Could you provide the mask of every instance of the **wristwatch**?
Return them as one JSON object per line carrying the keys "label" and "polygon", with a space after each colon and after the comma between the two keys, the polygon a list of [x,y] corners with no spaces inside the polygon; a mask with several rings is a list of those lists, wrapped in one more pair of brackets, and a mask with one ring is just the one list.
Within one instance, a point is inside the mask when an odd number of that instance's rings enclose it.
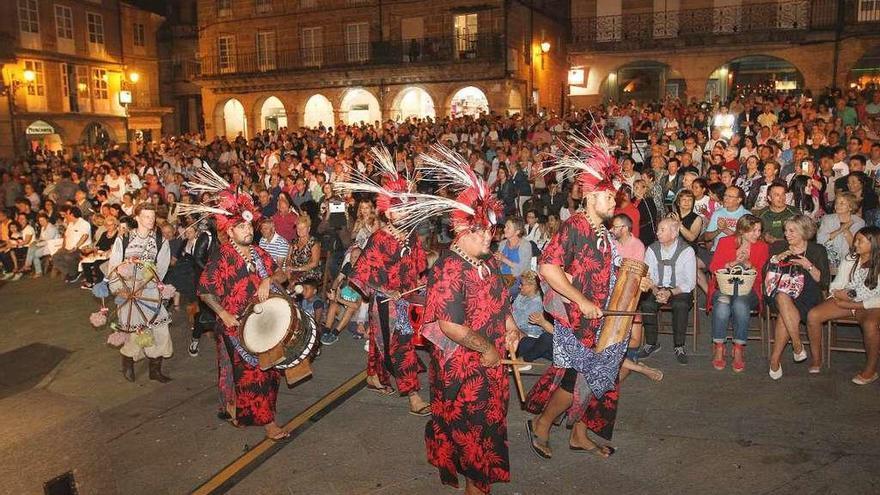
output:
{"label": "wristwatch", "polygon": [[857,292],[853,289],[848,289],[846,293],[847,295],[850,299],[854,299],[857,295]]}

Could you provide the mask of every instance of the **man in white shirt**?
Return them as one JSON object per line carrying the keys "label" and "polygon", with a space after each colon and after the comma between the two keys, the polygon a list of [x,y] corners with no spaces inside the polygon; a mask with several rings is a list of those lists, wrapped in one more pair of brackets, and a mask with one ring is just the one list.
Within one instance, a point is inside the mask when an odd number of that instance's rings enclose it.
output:
{"label": "man in white shirt", "polygon": [[639,353],[640,357],[647,357],[659,350],[656,314],[661,304],[669,304],[672,308],[672,321],[675,359],[682,365],[687,364],[688,360],[685,348],[686,331],[693,300],[693,292],[696,286],[696,259],[694,249],[678,235],[681,222],[672,218],[664,218],[659,224],[657,230],[657,241],[650,245],[645,252],[645,262],[648,266],[648,276],[643,279],[642,289],[647,293],[640,306],[642,312],[650,314],[644,317],[645,345]]}
{"label": "man in white shirt", "polygon": [[81,256],[80,249],[91,244],[91,225],[83,219],[80,210],[73,206],[64,205],[59,210],[66,225],[62,247],[52,257],[53,266],[63,275],[68,283],[76,283],[81,276],[79,269],[79,263]]}
{"label": "man in white shirt", "polygon": [[118,169],[115,167],[110,167],[109,176],[105,178],[105,180],[109,193],[109,201],[112,203],[121,203],[122,197],[126,191],[126,181],[124,177],[120,176]]}

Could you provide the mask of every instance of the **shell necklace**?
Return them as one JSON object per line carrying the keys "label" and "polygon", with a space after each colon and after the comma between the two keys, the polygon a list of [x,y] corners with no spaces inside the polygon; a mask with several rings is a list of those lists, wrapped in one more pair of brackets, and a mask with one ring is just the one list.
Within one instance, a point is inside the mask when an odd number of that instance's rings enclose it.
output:
{"label": "shell necklace", "polygon": [[[477,260],[463,252],[463,250],[459,247],[457,243],[453,243],[450,247],[450,250],[454,252],[464,260],[477,269],[478,274],[481,280],[485,280],[485,276],[491,275],[491,271],[488,265],[486,265],[482,260]],[[483,269],[485,269],[486,275],[483,274]]]}

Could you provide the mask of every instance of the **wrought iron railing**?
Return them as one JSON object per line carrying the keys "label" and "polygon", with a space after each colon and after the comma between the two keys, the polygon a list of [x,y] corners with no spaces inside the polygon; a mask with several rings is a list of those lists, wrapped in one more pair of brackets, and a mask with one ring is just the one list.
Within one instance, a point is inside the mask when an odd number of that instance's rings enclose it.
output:
{"label": "wrought iron railing", "polygon": [[461,61],[482,61],[503,60],[504,53],[503,40],[501,34],[487,33],[487,34],[390,41],[339,44],[260,53],[253,52],[224,55],[215,54],[201,58],[201,77],[263,73],[347,67],[386,65],[401,65]]}
{"label": "wrought iron railing", "polygon": [[[864,10],[865,1],[855,0],[793,0],[791,1],[750,4],[712,8],[640,13],[613,16],[583,17],[572,20],[572,42],[575,48],[602,51],[614,51],[739,43],[751,43],[773,41],[794,41],[805,38],[811,31],[824,31],[838,29],[876,29],[880,18],[880,9]],[[842,15],[838,15],[841,4],[844,10]]]}

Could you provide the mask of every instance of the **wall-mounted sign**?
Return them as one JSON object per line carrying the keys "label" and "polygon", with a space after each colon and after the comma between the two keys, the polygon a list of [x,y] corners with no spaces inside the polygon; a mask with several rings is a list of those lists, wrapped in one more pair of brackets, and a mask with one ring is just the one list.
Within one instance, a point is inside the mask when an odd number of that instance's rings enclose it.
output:
{"label": "wall-mounted sign", "polygon": [[793,90],[797,90],[797,81],[786,81],[776,80],[775,83],[775,90],[780,91]]}
{"label": "wall-mounted sign", "polygon": [[43,135],[48,135],[55,134],[55,130],[51,125],[46,122],[41,120],[37,120],[30,124],[26,129],[26,135],[32,136]]}
{"label": "wall-mounted sign", "polygon": [[584,85],[584,68],[576,68],[568,71],[568,85]]}
{"label": "wall-mounted sign", "polygon": [[133,103],[132,102],[132,95],[130,91],[129,91],[124,90],[119,92],[119,100],[120,104],[124,105]]}

